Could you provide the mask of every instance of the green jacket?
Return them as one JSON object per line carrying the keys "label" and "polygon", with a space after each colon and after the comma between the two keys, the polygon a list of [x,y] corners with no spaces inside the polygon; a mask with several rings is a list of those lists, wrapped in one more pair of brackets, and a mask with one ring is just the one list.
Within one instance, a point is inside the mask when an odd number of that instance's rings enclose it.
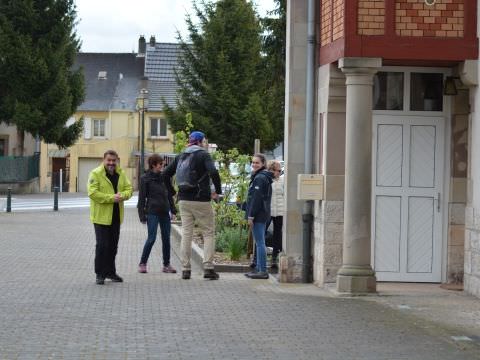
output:
{"label": "green jacket", "polygon": [[[112,184],[106,175],[106,171],[104,166],[102,163],[100,166],[91,171],[87,185],[88,191],[88,195],[90,199],[90,220],[94,223],[104,225],[111,225],[112,221],[114,198],[115,192]],[[124,201],[127,200],[132,196],[133,189],[130,182],[121,168],[117,164],[116,171],[119,175],[117,190],[121,194]],[[124,208],[124,202],[119,202],[120,224],[123,220]]]}

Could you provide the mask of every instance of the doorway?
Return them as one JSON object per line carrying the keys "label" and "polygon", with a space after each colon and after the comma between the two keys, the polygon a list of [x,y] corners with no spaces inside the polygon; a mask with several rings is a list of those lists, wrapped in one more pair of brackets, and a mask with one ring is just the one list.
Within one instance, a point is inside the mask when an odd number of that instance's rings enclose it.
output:
{"label": "doorway", "polygon": [[445,74],[441,71],[430,70],[426,74],[417,69],[408,71],[399,71],[379,73],[374,86],[373,142],[372,146],[372,265],[379,281],[426,282],[441,282],[442,278],[443,221],[444,201],[445,132],[446,128],[445,101],[443,97],[443,79]]}

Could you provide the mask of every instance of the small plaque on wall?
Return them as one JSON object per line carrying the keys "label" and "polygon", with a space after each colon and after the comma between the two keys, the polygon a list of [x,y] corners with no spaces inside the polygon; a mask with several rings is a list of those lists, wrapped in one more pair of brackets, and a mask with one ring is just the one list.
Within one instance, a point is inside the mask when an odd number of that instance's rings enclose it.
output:
{"label": "small plaque on wall", "polygon": [[323,200],[324,188],[324,176],[320,174],[298,174],[297,191],[297,200]]}

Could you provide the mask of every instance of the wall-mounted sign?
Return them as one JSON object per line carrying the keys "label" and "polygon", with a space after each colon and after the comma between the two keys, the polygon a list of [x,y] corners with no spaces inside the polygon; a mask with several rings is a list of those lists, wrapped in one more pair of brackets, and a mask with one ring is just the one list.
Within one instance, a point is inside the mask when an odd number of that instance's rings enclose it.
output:
{"label": "wall-mounted sign", "polygon": [[319,174],[298,174],[297,193],[297,200],[323,200],[324,190],[324,176]]}

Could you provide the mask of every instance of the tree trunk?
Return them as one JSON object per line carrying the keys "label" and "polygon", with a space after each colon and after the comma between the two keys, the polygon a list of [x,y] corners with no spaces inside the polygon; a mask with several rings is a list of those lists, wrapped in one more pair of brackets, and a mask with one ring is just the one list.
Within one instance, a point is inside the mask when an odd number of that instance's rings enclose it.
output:
{"label": "tree trunk", "polygon": [[24,154],[24,140],[25,134],[23,130],[19,130],[17,127],[17,138],[16,155],[19,156],[23,156]]}

